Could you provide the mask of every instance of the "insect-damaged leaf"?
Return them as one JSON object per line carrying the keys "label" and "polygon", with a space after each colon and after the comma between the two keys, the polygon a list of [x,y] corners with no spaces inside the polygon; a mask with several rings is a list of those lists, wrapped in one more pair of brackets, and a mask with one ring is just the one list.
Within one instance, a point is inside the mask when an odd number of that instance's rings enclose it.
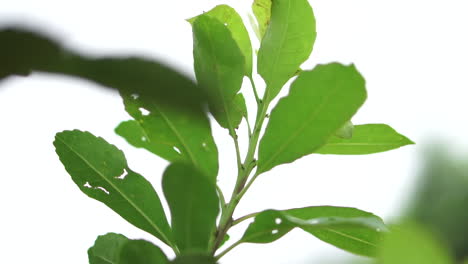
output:
{"label": "insect-damaged leaf", "polygon": [[133,93],[121,92],[126,110],[136,121],[127,121],[120,124],[116,129],[116,133],[123,137],[131,144],[136,147],[143,148],[171,162],[182,161],[191,163],[207,176],[212,182],[216,182],[216,177],[218,173],[218,151],[211,133],[211,127],[207,116],[201,108],[193,108],[191,113],[187,113],[173,108],[162,105],[155,101],[137,93]]}
{"label": "insect-damaged leaf", "polygon": [[206,89],[212,97],[210,106],[210,110],[215,118],[222,127],[229,129],[232,135],[233,129],[239,125],[233,122],[233,101],[236,95],[240,91],[244,73],[244,60],[240,50],[227,27],[218,20],[209,16],[202,15],[195,19],[192,25],[193,31],[194,45],[193,50],[195,73],[199,85]]}
{"label": "insect-damaged leaf", "polygon": [[377,245],[381,242],[383,236],[382,232],[387,230],[382,220],[378,217],[370,213],[353,208],[325,206],[316,206],[279,211],[275,210],[266,210],[257,215],[253,223],[249,225],[241,240],[242,242],[259,243],[270,243],[280,238],[294,228],[300,228],[305,231],[328,243],[356,254],[368,256],[375,256]]}
{"label": "insect-damaged leaf", "polygon": [[313,12],[307,0],[276,0],[272,1],[271,18],[269,25],[263,38],[261,44],[258,54],[258,72],[265,81],[267,88],[267,100],[271,100],[278,94],[285,83],[292,77],[293,77],[300,66],[310,55],[316,38],[315,21]]}
{"label": "insect-damaged leaf", "polygon": [[198,18],[202,16],[208,16],[214,18],[218,20],[227,27],[230,32],[232,37],[236,42],[243,55],[245,63],[245,76],[252,76],[252,47],[249,35],[241,18],[237,12],[231,7],[227,5],[218,5],[209,11],[188,20],[191,24]]}
{"label": "insect-damaged leaf", "polygon": [[353,116],[364,102],[366,98],[365,81],[353,65],[347,66],[333,63],[318,66],[311,71],[303,71],[292,84],[289,95],[281,99],[272,111],[269,122],[259,146],[258,173],[265,172],[278,165],[291,162],[305,155],[313,153],[327,142],[329,138]]}
{"label": "insect-damaged leaf", "polygon": [[88,132],[74,130],[57,133],[54,142],[57,154],[65,168],[82,192],[92,198],[102,202],[135,226],[149,232],[170,246],[172,240],[169,226],[159,198],[152,186],[145,178],[129,169],[123,152],[100,137],[96,137]]}
{"label": "insect-damaged leaf", "polygon": [[181,253],[208,253],[208,247],[209,241],[216,227],[216,218],[219,212],[219,200],[217,194],[215,185],[209,181],[196,169],[193,166],[181,163],[173,163],[164,171],[162,187],[171,212],[171,219],[173,232],[175,241]]}
{"label": "insect-damaged leaf", "polygon": [[89,264],[166,264],[170,262],[160,248],[150,242],[143,240],[131,240],[120,234],[108,233],[108,234],[100,236],[96,239],[95,243],[88,251]]}
{"label": "insect-damaged leaf", "polygon": [[387,151],[411,144],[415,144],[411,140],[395,131],[394,129],[387,125],[383,124],[367,124],[365,125],[358,125],[354,126],[354,130],[352,138],[340,138],[335,136],[330,138],[324,146],[317,150],[317,153],[324,154],[337,154],[350,155],[369,154]]}
{"label": "insect-damaged leaf", "polygon": [[78,77],[92,81],[109,88],[117,89],[121,91],[131,90],[167,106],[185,110],[189,114],[192,108],[206,102],[207,97],[203,90],[198,88],[190,78],[156,61],[134,57],[114,57],[98,58],[83,56],[65,48],[58,42],[44,35],[19,28],[5,28],[0,30],[0,80],[11,75],[28,75],[33,71],[46,72]]}

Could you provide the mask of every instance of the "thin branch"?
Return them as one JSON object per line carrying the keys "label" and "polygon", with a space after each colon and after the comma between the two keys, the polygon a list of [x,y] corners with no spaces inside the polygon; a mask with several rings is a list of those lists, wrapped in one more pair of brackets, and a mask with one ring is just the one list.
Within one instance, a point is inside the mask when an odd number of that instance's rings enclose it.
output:
{"label": "thin branch", "polygon": [[244,221],[253,217],[257,216],[260,212],[254,212],[256,213],[252,213],[244,216],[237,219],[232,222],[232,226],[234,226]]}
{"label": "thin branch", "polygon": [[230,251],[243,242],[244,241],[240,240],[236,242],[227,248],[219,254],[216,257],[215,255],[215,260],[217,261]]}
{"label": "thin branch", "polygon": [[257,89],[256,88],[255,83],[252,76],[247,77],[249,78],[254,94],[257,104],[258,105],[259,105],[261,101],[258,95]]}

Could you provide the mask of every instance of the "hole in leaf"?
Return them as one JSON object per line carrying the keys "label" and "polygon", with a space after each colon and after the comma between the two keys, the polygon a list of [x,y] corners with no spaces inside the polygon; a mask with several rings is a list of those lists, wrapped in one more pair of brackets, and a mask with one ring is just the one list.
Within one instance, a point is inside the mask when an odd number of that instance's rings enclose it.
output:
{"label": "hole in leaf", "polygon": [[175,146],[173,148],[177,153],[181,154],[181,153],[180,149]]}
{"label": "hole in leaf", "polygon": [[92,187],[89,182],[86,182],[83,186],[87,188],[92,188]]}
{"label": "hole in leaf", "polygon": [[282,223],[282,219],[280,218],[276,218],[275,221],[275,223],[279,225],[280,224]]}
{"label": "hole in leaf", "polygon": [[121,180],[125,179],[125,178],[127,175],[128,174],[125,168],[124,167],[123,173],[119,176],[115,177],[116,179],[120,179]]}
{"label": "hole in leaf", "polygon": [[150,113],[151,112],[146,109],[142,107],[140,107],[139,110],[143,116],[148,116]]}
{"label": "hole in leaf", "polygon": [[275,235],[276,234],[279,232],[277,229],[273,229],[275,230],[272,230],[271,234]]}
{"label": "hole in leaf", "polygon": [[206,148],[207,146],[207,145],[204,141],[202,144],[202,147]]}
{"label": "hole in leaf", "polygon": [[142,138],[141,136],[141,140],[145,142],[147,141],[147,138],[143,136]]}
{"label": "hole in leaf", "polygon": [[104,188],[100,186],[95,188],[98,189],[102,191],[108,195],[110,194],[110,192]]}
{"label": "hole in leaf", "polygon": [[136,100],[137,99],[139,98],[139,94],[133,93],[135,94],[132,94],[130,95],[132,99]]}
{"label": "hole in leaf", "polygon": [[229,23],[224,23],[225,26],[229,25],[227,24]]}

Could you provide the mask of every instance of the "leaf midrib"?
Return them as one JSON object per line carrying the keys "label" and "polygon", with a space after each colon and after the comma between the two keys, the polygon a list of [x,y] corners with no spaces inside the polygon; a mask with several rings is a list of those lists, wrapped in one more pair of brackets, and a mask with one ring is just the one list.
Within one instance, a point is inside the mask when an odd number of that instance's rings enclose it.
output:
{"label": "leaf midrib", "polygon": [[65,141],[59,137],[56,138],[63,143],[69,150],[77,156],[87,165],[94,171],[109,184],[113,188],[137,211],[150,225],[150,226],[154,228],[156,232],[158,232],[166,244],[170,244],[169,241],[163,232],[161,232],[161,231],[157,225],[153,223],[149,217],[128,197],[115,185],[96,168],[91,164],[77,151],[72,147]]}
{"label": "leaf midrib", "polygon": [[[215,52],[214,51],[214,46],[212,42],[212,37],[211,31],[208,33],[211,36],[208,38],[209,50],[215,62],[216,81],[217,85],[216,86],[218,92],[221,96],[222,103],[228,124],[229,129],[228,127],[230,133],[233,133],[234,127],[233,129],[232,121],[230,117],[230,110],[227,106],[226,97],[225,99],[225,94],[221,88],[222,83],[220,79],[220,73],[218,65],[218,57],[217,57]],[[232,39],[236,46],[240,49],[237,44],[237,43],[233,37]],[[243,70],[244,72],[245,70],[245,63],[244,61]],[[242,55],[242,51],[241,50],[241,56],[244,56]],[[234,101],[234,96],[233,99]]]}
{"label": "leaf midrib", "polygon": [[[284,150],[297,136],[300,133],[307,127],[312,120],[316,119],[316,117],[317,113],[321,111],[324,106],[324,104],[328,103],[332,95],[336,94],[339,87],[335,85],[335,86],[331,93],[328,93],[328,94],[316,110],[312,112],[311,116],[300,126],[298,130],[289,137],[273,155],[271,155],[269,159],[265,162],[263,166],[259,168],[259,171],[263,172],[264,167],[268,168],[267,164],[271,163],[277,156],[281,154]],[[317,146],[312,152],[320,147],[321,146]]]}
{"label": "leaf midrib", "polygon": [[[285,28],[282,32],[281,36],[282,35],[281,39],[280,48],[278,49],[277,56],[275,56],[275,59],[271,69],[272,69],[270,77],[271,76],[273,76],[276,72],[278,61],[280,56],[282,52],[281,51],[283,48],[286,38],[286,32],[288,31],[289,27],[289,23],[286,23]],[[291,3],[292,2],[288,1],[287,14],[286,20],[289,22],[290,12]],[[271,20],[270,18],[270,24],[271,22],[272,18]],[[272,5],[272,9],[273,11],[273,7]],[[272,84],[270,83],[269,83],[270,85]],[[281,88],[280,86],[279,90]]]}
{"label": "leaf midrib", "polygon": [[364,244],[370,245],[371,246],[377,248],[377,245],[372,243],[368,241],[363,240],[354,236],[349,235],[338,231],[330,228],[324,228],[327,230],[334,233],[350,239],[360,242]]}
{"label": "leaf midrib", "polygon": [[153,102],[152,104],[153,106],[158,112],[161,116],[161,117],[164,121],[166,123],[176,136],[178,140],[183,147],[185,149],[188,156],[191,161],[197,168],[201,169],[201,167],[197,160],[195,158],[193,153],[192,152],[190,147],[184,139],[178,130],[176,126],[170,120],[162,110]]}

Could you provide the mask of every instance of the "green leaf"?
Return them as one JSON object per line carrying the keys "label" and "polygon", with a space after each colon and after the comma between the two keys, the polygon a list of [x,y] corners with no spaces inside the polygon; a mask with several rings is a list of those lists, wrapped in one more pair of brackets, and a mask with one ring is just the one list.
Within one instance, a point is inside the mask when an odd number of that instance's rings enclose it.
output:
{"label": "green leaf", "polygon": [[191,254],[187,255],[183,255],[179,256],[174,260],[170,263],[175,264],[216,264],[216,259],[215,261],[214,257],[206,255],[198,255]]}
{"label": "green leaf", "polygon": [[219,21],[227,27],[231,34],[233,39],[235,40],[244,57],[245,65],[245,75],[251,78],[252,74],[252,47],[247,29],[246,29],[241,17],[232,7],[223,4],[215,7],[209,11],[197,16],[187,20],[192,23],[198,18],[202,16],[206,16],[217,19]]}
{"label": "green leaf", "polygon": [[170,246],[172,239],[169,225],[159,198],[152,186],[145,178],[129,169],[123,152],[100,137],[96,137],[88,132],[75,130],[56,133],[54,144],[57,153],[63,165],[81,191],[90,197],[102,202],[135,226],[152,234]]}
{"label": "green leaf", "polygon": [[175,240],[178,247],[181,253],[208,253],[208,247],[209,241],[216,227],[216,218],[219,212],[219,202],[216,190],[215,185],[209,181],[199,172],[193,166],[181,163],[174,163],[169,166],[164,173],[162,187],[171,212],[172,227]]}
{"label": "green leaf", "polygon": [[383,124],[368,124],[364,125],[358,125],[354,126],[353,138],[348,139],[336,137],[331,137],[326,144],[316,151],[317,153],[324,154],[343,154],[348,155],[365,154],[369,154],[387,151],[390,150],[414,143],[406,137],[396,132],[394,129],[387,125]]}
{"label": "green leaf", "polygon": [[232,110],[233,108],[232,115],[231,114],[232,118],[234,124],[237,124],[237,127],[241,122],[242,118],[248,118],[248,115],[246,103],[243,94],[239,93],[240,94],[237,94],[232,103]]}
{"label": "green leaf", "polygon": [[208,117],[201,108],[193,108],[190,114],[173,108],[158,104],[158,102],[152,100],[141,96],[136,96],[132,93],[122,92],[121,95],[123,97],[126,110],[136,121],[127,121],[120,124],[116,129],[116,133],[123,137],[131,144],[136,147],[143,148],[171,162],[182,161],[191,163],[206,175],[212,182],[216,182],[216,178],[218,173],[218,150],[211,133],[211,129]]}
{"label": "green leaf", "polygon": [[249,225],[241,240],[242,242],[257,243],[270,243],[280,238],[293,229],[297,227],[315,236],[323,241],[343,249],[359,255],[371,256],[375,255],[375,251],[378,244],[382,239],[383,232],[388,230],[380,218],[370,213],[353,208],[324,206],[318,206],[293,209],[281,211],[273,210],[266,210],[257,215],[253,223]]}
{"label": "green leaf", "polygon": [[229,129],[231,134],[233,134],[233,129],[238,126],[232,119],[232,103],[241,86],[244,73],[244,60],[240,50],[227,27],[219,21],[217,19],[202,15],[193,22],[193,30],[194,46],[193,50],[195,73],[199,84],[203,87],[207,89],[209,94],[213,96],[210,106],[210,111],[221,126]]}
{"label": "green leaf", "polygon": [[419,226],[412,224],[407,224],[393,229],[385,238],[381,246],[379,259],[382,264],[398,264],[402,263],[421,264],[431,263],[432,264],[454,264],[455,262],[449,254],[447,249],[426,230]]}
{"label": "green leaf", "polygon": [[278,94],[285,83],[292,77],[293,77],[300,66],[310,56],[316,37],[315,20],[312,9],[307,0],[276,0],[272,2],[271,20],[261,44],[258,54],[258,72],[263,78],[267,86],[267,101],[271,100]]}
{"label": "green leaf", "polygon": [[97,238],[94,245],[88,251],[89,264],[165,264],[170,262],[160,248],[150,242],[143,240],[131,240],[120,234],[110,233]]}
{"label": "green leaf", "polygon": [[278,165],[291,162],[305,155],[313,153],[327,142],[329,138],[353,116],[366,99],[365,81],[353,65],[349,66],[333,63],[332,64],[320,65],[311,71],[303,71],[292,84],[289,95],[281,99],[272,111],[264,136],[260,141],[257,174],[264,172]]}
{"label": "green leaf", "polygon": [[162,250],[150,242],[143,240],[129,240],[122,249],[120,256],[120,264],[164,264],[169,263],[169,261]]}
{"label": "green leaf", "polygon": [[259,34],[259,40],[262,40],[263,36],[264,36],[268,26],[270,22],[271,14],[271,12],[272,0],[254,0],[253,4],[252,5],[252,10],[256,18],[258,26]]}
{"label": "green leaf", "polygon": [[352,122],[351,121],[347,121],[335,134],[336,137],[340,138],[349,139],[353,137],[354,126]]}
{"label": "green leaf", "polygon": [[109,233],[100,237],[99,235],[94,244],[88,251],[89,264],[118,264],[120,257],[121,249],[129,239],[121,234]]}
{"label": "green leaf", "polygon": [[126,91],[130,90],[157,101],[161,104],[191,113],[192,107],[198,107],[208,99],[203,89],[198,88],[190,78],[156,61],[134,57],[121,57],[95,58],[81,55],[65,48],[58,42],[46,36],[23,29],[13,28],[0,29],[0,80],[11,75],[28,75],[34,71],[53,73],[83,78],[97,83],[106,87]]}

